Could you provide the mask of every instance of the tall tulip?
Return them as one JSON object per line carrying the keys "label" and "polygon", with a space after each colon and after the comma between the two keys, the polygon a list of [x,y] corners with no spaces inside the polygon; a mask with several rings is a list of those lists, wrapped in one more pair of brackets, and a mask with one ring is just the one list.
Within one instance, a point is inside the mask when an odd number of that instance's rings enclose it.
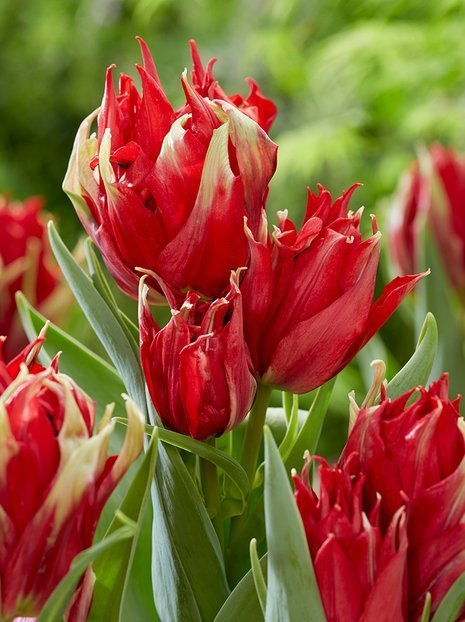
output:
{"label": "tall tulip", "polygon": [[49,302],[59,283],[58,273],[53,264],[46,233],[45,222],[42,213],[42,200],[34,196],[21,203],[13,203],[4,197],[0,197],[0,335],[9,336],[5,346],[7,356],[11,357],[17,354],[26,345],[27,341],[16,312],[15,291],[22,290],[32,304],[40,308]]}
{"label": "tall tulip", "polygon": [[243,337],[241,294],[237,282],[237,273],[232,273],[230,289],[225,296],[208,303],[202,302],[197,294],[189,292],[180,308],[174,308],[176,303],[168,290],[163,287],[172,305],[172,318],[164,328],[160,329],[154,322],[147,302],[148,290],[144,278],[141,282],[140,310],[139,314],[141,361],[151,397],[159,415],[167,427],[201,440],[224,433],[239,424],[251,407],[256,386],[250,367],[250,357]]}
{"label": "tall tulip", "polygon": [[[145,43],[139,39],[144,66],[137,66],[143,88],[140,94],[131,78],[123,74],[120,79],[118,95],[114,89],[111,66],[107,72],[104,97],[100,109],[83,121],[77,135],[64,185],[87,232],[101,251],[110,271],[122,289],[130,295],[137,297],[139,277],[138,267],[156,272],[164,281],[182,292],[189,288],[209,298],[217,297],[227,287],[230,271],[247,263],[248,249],[243,229],[243,218],[247,215],[252,231],[257,232],[269,182],[276,168],[276,147],[256,120],[266,127],[270,124],[270,102],[262,97],[255,86],[246,100],[226,96],[213,78],[210,63],[205,71],[193,46],[194,69],[192,86],[184,73],[180,79],[187,103],[179,110],[174,109],[164,93],[151,55]],[[98,114],[97,135],[89,133]]]}
{"label": "tall tulip", "polygon": [[[1,618],[9,620],[17,616],[36,617],[53,590],[68,571],[75,555],[91,545],[99,516],[106,501],[142,448],[144,432],[144,419],[131,401],[127,400],[128,430],[120,455],[106,457],[109,439],[114,427],[111,417],[111,409],[107,410],[97,433],[93,435],[95,405],[70,378],[57,372],[54,366],[32,374],[24,363],[17,376],[0,394],[0,515],[2,528],[0,534],[0,586]],[[92,595],[92,574],[89,568],[68,611],[68,620],[80,621],[86,618]]]}
{"label": "tall tulip", "polygon": [[402,180],[390,213],[390,244],[392,257],[404,274],[418,269],[421,231],[425,220],[431,224],[431,234],[436,243],[446,273],[461,297],[465,296],[465,158],[451,149],[447,149],[439,144],[433,144],[421,163],[415,161]]}
{"label": "tall tulip", "polygon": [[444,375],[428,389],[421,389],[415,394],[412,390],[394,401],[383,399],[378,407],[361,408],[339,463],[341,469],[349,462],[354,451],[359,455],[360,467],[366,478],[366,501],[379,504],[382,524],[387,525],[395,513],[402,507],[406,507],[408,542],[409,607],[412,620],[418,620],[427,594],[432,594],[432,612],[436,608],[453,583],[465,570],[465,499],[463,493],[465,485],[465,427],[458,409],[458,400],[451,401],[448,396],[448,377]]}
{"label": "tall tulip", "polygon": [[296,501],[302,518],[326,615],[328,622],[373,622],[378,619],[387,622],[406,622],[407,539],[405,513],[403,508],[394,514],[388,527],[384,533],[379,523],[379,508],[376,504],[367,512],[363,499],[366,480],[360,469],[357,453],[353,453],[342,466],[332,468],[322,460],[319,468],[320,490],[318,495],[313,491],[308,478],[310,462],[306,464],[301,477],[294,476]]}
{"label": "tall tulip", "polygon": [[329,192],[320,186],[318,196],[309,191],[307,209],[303,226],[299,232],[285,211],[278,213],[278,225],[270,239],[265,216],[257,236],[246,224],[250,253],[249,266],[241,284],[244,311],[245,331],[256,373],[261,383],[297,393],[307,392],[319,386],[339,372],[387,320],[407,294],[424,275],[416,275],[396,278],[386,286],[381,296],[373,303],[373,298],[379,258],[380,235],[373,217],[373,235],[364,241],[359,230],[361,212],[347,212],[350,199],[356,186],[352,187],[334,202]]}

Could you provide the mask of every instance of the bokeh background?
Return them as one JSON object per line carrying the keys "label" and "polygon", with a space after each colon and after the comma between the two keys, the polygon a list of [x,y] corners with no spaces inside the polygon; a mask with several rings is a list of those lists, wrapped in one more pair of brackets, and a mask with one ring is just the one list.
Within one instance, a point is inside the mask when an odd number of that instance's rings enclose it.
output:
{"label": "bokeh background", "polygon": [[[319,181],[337,193],[356,181],[364,183],[354,199],[354,208],[363,204],[383,221],[400,174],[407,167],[419,144],[437,140],[461,150],[465,145],[465,5],[462,0],[241,0],[44,0],[3,0],[0,14],[0,191],[19,199],[35,193],[45,197],[48,210],[57,216],[61,233],[72,246],[81,232],[72,207],[60,189],[74,137],[81,119],[100,104],[105,68],[114,62],[120,70],[134,74],[134,63],[140,61],[135,36],[140,34],[151,46],[166,91],[174,102],[181,103],[180,73],[190,62],[187,39],[196,38],[204,59],[218,56],[216,75],[226,91],[246,92],[245,75],[256,77],[264,92],[278,103],[279,115],[270,135],[280,145],[278,170],[272,185],[269,203],[271,211],[287,208],[297,218],[303,213],[307,184],[315,188]],[[380,353],[389,361],[391,375],[408,358],[415,343],[407,303],[382,332],[384,346],[379,339],[345,373],[338,385],[333,413],[328,422],[329,453],[344,439],[339,432],[347,415],[346,392],[353,386],[362,392],[367,360]],[[84,334],[77,319],[72,330]]]}

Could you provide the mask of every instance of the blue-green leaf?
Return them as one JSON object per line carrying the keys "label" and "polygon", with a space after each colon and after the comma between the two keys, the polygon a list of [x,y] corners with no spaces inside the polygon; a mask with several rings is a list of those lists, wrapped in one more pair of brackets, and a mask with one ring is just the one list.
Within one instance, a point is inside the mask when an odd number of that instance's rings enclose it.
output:
{"label": "blue-green leaf", "polygon": [[139,361],[135,353],[131,342],[120,324],[120,319],[116,317],[113,311],[98,291],[90,278],[79,266],[61,239],[53,223],[49,222],[49,229],[50,242],[57,261],[73,292],[91,325],[105,348],[123,381],[129,394],[143,412],[146,412],[145,387]]}
{"label": "blue-green leaf", "polygon": [[265,427],[265,512],[266,534],[268,549],[268,582],[265,622],[294,622],[298,620],[312,620],[312,622],[325,622],[325,617],[308,547],[304,528],[292,492],[286,471],[270,430]]}
{"label": "blue-green leaf", "polygon": [[[216,616],[214,622],[261,622],[264,618],[258,598],[252,570],[249,570],[236,586]],[[260,568],[266,581],[266,574],[267,554],[260,559]]]}
{"label": "blue-green leaf", "polygon": [[388,398],[395,399],[407,391],[420,385],[426,385],[432,369],[437,351],[438,343],[438,333],[436,321],[432,313],[427,313],[421,330],[416,348],[414,353],[404,366],[388,384],[386,388]]}

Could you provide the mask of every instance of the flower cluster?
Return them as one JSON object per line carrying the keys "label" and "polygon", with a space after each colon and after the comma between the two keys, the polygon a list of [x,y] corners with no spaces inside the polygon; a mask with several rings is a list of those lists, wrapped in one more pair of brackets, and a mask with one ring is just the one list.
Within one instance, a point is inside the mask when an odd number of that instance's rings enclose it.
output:
{"label": "flower cluster", "polygon": [[[132,402],[127,401],[128,428],[124,444],[119,455],[107,457],[108,445],[114,426],[109,407],[100,422],[98,432],[93,434],[95,419],[95,404],[69,377],[59,372],[57,358],[45,369],[36,360],[43,340],[41,336],[8,364],[0,354],[0,517],[1,521],[0,552],[1,618],[9,620],[16,616],[37,616],[53,590],[68,571],[72,561],[79,552],[91,545],[99,516],[108,498],[142,448],[144,429],[143,418]],[[93,576],[89,567],[68,609],[67,620],[77,622],[85,620],[91,603]]]}
{"label": "flower cluster", "polygon": [[[175,111],[163,91],[152,56],[143,40],[139,40],[144,65],[138,66],[142,87],[139,93],[132,79],[122,74],[116,94],[109,67],[101,109],[81,123],[64,185],[88,234],[100,250],[112,275],[125,292],[135,297],[142,274],[146,274],[140,309],[142,364],[154,404],[166,426],[201,439],[225,432],[242,420],[250,408],[256,383],[300,393],[311,391],[339,372],[381,327],[422,275],[407,276],[393,280],[374,303],[373,299],[379,256],[380,235],[373,218],[373,235],[364,241],[360,232],[361,211],[349,212],[349,204],[355,185],[334,202],[329,192],[321,187],[317,196],[309,191],[306,217],[299,232],[285,211],[278,213],[278,225],[270,237],[265,209],[269,183],[276,166],[276,146],[267,135],[277,109],[251,80],[249,96],[227,95],[212,76],[213,59],[204,69],[195,43],[191,43],[193,66],[190,83],[185,72],[180,79],[186,103]],[[148,304],[166,300],[171,306],[173,318],[161,331],[153,324]],[[91,134],[92,124],[97,117],[97,133]]]}
{"label": "flower cluster", "polygon": [[364,407],[360,410],[338,464],[332,468],[324,462],[319,468],[320,492],[316,495],[309,482],[309,462],[305,467],[301,477],[295,476],[296,499],[303,520],[328,621],[353,620],[420,620],[428,593],[431,597],[431,612],[435,610],[453,583],[465,570],[465,503],[463,491],[465,480],[465,431],[458,400],[452,401],[448,398],[448,377],[444,375],[427,389],[413,390],[393,401],[383,397],[379,406]]}

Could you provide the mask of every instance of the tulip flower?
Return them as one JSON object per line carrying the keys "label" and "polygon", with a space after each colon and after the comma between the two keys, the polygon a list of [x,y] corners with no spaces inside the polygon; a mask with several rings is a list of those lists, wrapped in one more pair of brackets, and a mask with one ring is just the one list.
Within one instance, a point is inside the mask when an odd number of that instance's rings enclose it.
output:
{"label": "tulip flower", "polygon": [[[86,118],[78,131],[64,185],[88,234],[100,250],[109,269],[119,285],[127,294],[137,297],[140,274],[137,268],[153,271],[169,284],[181,292],[189,288],[211,299],[219,296],[228,285],[230,271],[247,263],[248,245],[243,230],[243,218],[247,215],[252,231],[257,232],[269,182],[276,168],[276,147],[259,124],[268,127],[271,121],[270,102],[262,97],[255,85],[246,100],[226,96],[214,80],[211,72],[212,62],[204,70],[194,45],[193,86],[189,83],[185,72],[180,79],[187,103],[179,110],[174,109],[163,91],[153,60],[145,43],[139,39],[144,66],[137,66],[143,88],[140,94],[132,79],[125,75],[121,76],[118,94],[114,90],[111,66],[107,72],[105,92],[100,110]],[[98,112],[97,135],[89,133]]]}
{"label": "tulip flower", "polygon": [[[44,371],[44,367],[37,362],[37,358],[45,338],[46,326],[39,336],[39,337],[29,344],[15,357],[7,363],[4,357],[4,346],[7,340],[6,336],[0,336],[0,392],[3,392],[16,378],[20,372],[21,368],[25,366],[31,374]],[[58,358],[53,360],[53,366],[57,371]]]}
{"label": "tulip flower", "polygon": [[394,515],[386,530],[382,530],[379,521],[379,507],[375,504],[368,513],[364,507],[364,489],[367,483],[358,463],[358,455],[354,452],[342,467],[331,468],[323,459],[319,468],[320,490],[318,495],[313,491],[308,478],[310,463],[308,459],[300,478],[294,474],[295,496],[305,529],[326,616],[328,622],[371,622],[381,619],[385,622],[406,622],[407,539],[405,510],[401,508]]}
{"label": "tulip flower", "polygon": [[386,321],[423,275],[416,275],[397,278],[388,284],[379,298],[373,303],[375,283],[379,259],[380,234],[373,217],[373,235],[364,241],[359,230],[361,210],[356,213],[347,212],[349,202],[356,185],[352,187],[334,202],[327,190],[320,186],[317,197],[309,190],[307,210],[302,228],[299,232],[285,211],[278,213],[278,225],[270,239],[264,215],[258,236],[246,225],[250,251],[250,263],[241,284],[244,311],[245,333],[257,376],[262,384],[269,385],[295,393],[307,392],[321,385],[342,370]]}
{"label": "tulip flower", "polygon": [[402,180],[391,211],[390,222],[390,244],[392,257],[403,274],[416,270],[420,260],[420,238],[424,220],[429,221],[432,235],[437,245],[445,271],[451,283],[461,296],[465,296],[465,159],[457,155],[453,150],[449,150],[438,144],[434,144],[429,150],[422,163],[414,162],[410,170]]}
{"label": "tulip flower", "polygon": [[[141,360],[149,391],[158,414],[167,427],[200,440],[226,432],[239,424],[250,409],[254,397],[256,385],[250,366],[249,354],[243,336],[241,297],[237,282],[238,274],[232,273],[230,289],[225,296],[208,303],[202,302],[197,294],[190,292],[180,308],[172,308],[172,318],[164,328],[160,329],[153,320],[147,300],[148,288],[145,283],[146,277],[142,279],[139,314]],[[168,289],[163,283],[163,289],[172,306],[177,303]]]}
{"label": "tulip flower", "polygon": [[448,397],[448,379],[446,374],[426,390],[410,391],[392,402],[384,397],[378,407],[361,408],[339,463],[343,470],[354,452],[359,456],[360,468],[365,476],[365,502],[379,504],[381,524],[386,526],[401,506],[406,508],[408,543],[409,608],[412,621],[419,619],[427,593],[431,593],[433,612],[456,579],[465,571],[465,501],[463,493],[465,485],[465,452],[464,423],[458,409],[459,400],[450,401]]}
{"label": "tulip flower", "polygon": [[42,201],[37,197],[33,197],[22,203],[13,203],[4,197],[0,197],[0,335],[8,336],[5,348],[7,356],[11,357],[17,354],[27,343],[26,337],[23,331],[16,311],[15,292],[21,289],[30,302],[40,310],[50,302],[59,282],[58,273],[52,263],[51,253],[48,244],[44,219],[41,213]]}
{"label": "tulip flower", "polygon": [[[127,400],[128,428],[124,444],[119,455],[106,457],[110,437],[114,427],[109,406],[100,424],[98,432],[94,434],[95,405],[70,378],[57,372],[56,365],[32,374],[24,363],[19,373],[0,395],[0,512],[2,529],[0,539],[0,586],[1,618],[9,620],[15,617],[36,617],[54,589],[68,571],[75,555],[91,545],[99,516],[106,501],[142,448],[144,432],[144,420],[132,401]],[[88,569],[69,608],[67,619],[77,622],[86,619],[91,600],[92,574]]]}

